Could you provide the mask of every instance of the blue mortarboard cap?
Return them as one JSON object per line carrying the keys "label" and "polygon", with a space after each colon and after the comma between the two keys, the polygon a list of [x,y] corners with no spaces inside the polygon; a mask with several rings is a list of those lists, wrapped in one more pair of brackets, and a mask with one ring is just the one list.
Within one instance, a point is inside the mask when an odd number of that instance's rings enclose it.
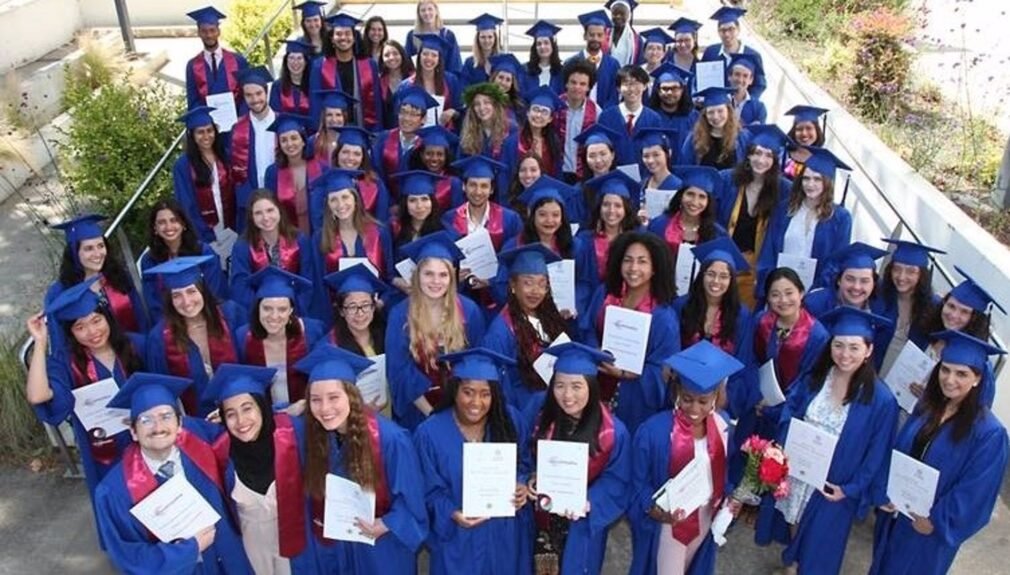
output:
{"label": "blue mortarboard cap", "polygon": [[702,24],[692,19],[682,17],[673,22],[673,23],[667,28],[675,33],[695,34],[702,26]]}
{"label": "blue mortarboard cap", "polygon": [[464,258],[464,254],[454,242],[449,234],[445,230],[428,235],[402,246],[403,253],[419,265],[424,259],[433,258],[447,260],[455,264]]}
{"label": "blue mortarboard cap", "polygon": [[449,362],[451,366],[451,372],[453,376],[463,380],[500,381],[500,367],[515,365],[515,360],[485,348],[479,347],[442,355],[439,359]]}
{"label": "blue mortarboard cap", "polygon": [[746,127],[752,136],[750,143],[772,151],[775,155],[779,155],[788,146],[792,144],[792,141],[777,125],[771,124],[755,125]]}
{"label": "blue mortarboard cap", "polygon": [[552,23],[545,20],[539,20],[525,32],[526,35],[535,38],[547,37],[551,38],[563,29],[562,28]]}
{"label": "blue mortarboard cap", "polygon": [[988,361],[988,355],[1003,355],[1006,351],[961,331],[951,330],[946,330],[938,333],[931,334],[931,338],[941,340],[946,342],[940,354],[940,360],[947,363],[965,365],[983,371]]}
{"label": "blue mortarboard cap", "polygon": [[311,55],[314,50],[314,46],[311,44],[297,40],[289,40],[285,42],[286,54],[292,54],[294,53],[306,55]]}
{"label": "blue mortarboard cap", "polygon": [[326,22],[333,28],[353,28],[362,23],[362,21],[356,17],[346,13],[342,12],[326,18]]}
{"label": "blue mortarboard cap", "polygon": [[668,128],[649,127],[638,129],[633,139],[640,149],[656,146],[661,146],[668,151],[671,147],[671,142],[676,142],[676,137],[678,133],[677,129]]}
{"label": "blue mortarboard cap", "polygon": [[212,6],[207,6],[187,13],[187,16],[194,20],[199,25],[218,25],[220,20],[225,19],[226,15]]}
{"label": "blue mortarboard cap", "polygon": [[273,123],[267,129],[273,132],[277,135],[292,131],[296,131],[304,133],[308,126],[312,124],[310,118],[300,115],[283,113],[277,115]]}
{"label": "blue mortarboard cap", "polygon": [[657,84],[675,82],[684,85],[689,85],[692,75],[686,71],[682,70],[671,62],[664,62],[649,74],[655,79]]}
{"label": "blue mortarboard cap", "polygon": [[441,55],[448,51],[449,46],[445,39],[437,34],[419,34],[414,37],[421,43],[421,49],[427,49],[435,51]]}
{"label": "blue mortarboard cap", "polygon": [[743,364],[735,358],[707,340],[703,339],[691,346],[665,359],[664,363],[679,376],[679,380],[683,386],[693,393],[702,394],[714,392],[723,381],[744,368]]}
{"label": "blue mortarboard cap", "polygon": [[956,286],[950,291],[950,295],[954,297],[963,304],[981,313],[986,313],[990,303],[1005,313],[1007,313],[1003,306],[998,303],[992,295],[962,269],[958,266],[954,266],[956,271],[964,276],[965,280]]}
{"label": "blue mortarboard cap", "polygon": [[397,107],[404,105],[409,105],[423,111],[438,106],[438,102],[429,94],[423,89],[415,85],[402,88],[396,94]]}
{"label": "blue mortarboard cap", "polygon": [[346,125],[333,129],[339,134],[338,139],[340,144],[352,145],[362,147],[366,152],[370,149],[371,143],[371,133],[361,127],[352,125]]}
{"label": "blue mortarboard cap", "polygon": [[691,187],[699,189],[712,196],[718,188],[720,180],[719,172],[713,168],[705,166],[675,166],[670,170],[682,180],[684,188]]}
{"label": "blue mortarboard cap", "polygon": [[489,61],[491,65],[491,76],[500,71],[507,72],[516,78],[520,77],[520,72],[523,68],[522,64],[512,53],[502,53],[490,57]]}
{"label": "blue mortarboard cap", "polygon": [[805,105],[796,105],[789,110],[784,114],[794,116],[794,122],[805,121],[814,123],[818,123],[821,117],[829,111],[828,109]]}
{"label": "blue mortarboard cap", "polygon": [[623,4],[627,6],[632,13],[639,3],[635,0],[609,0],[605,3],[605,7],[609,10],[613,10],[615,5],[619,4]]}
{"label": "blue mortarboard cap", "polygon": [[202,399],[220,404],[227,399],[245,393],[266,396],[266,393],[278,369],[269,367],[225,363],[218,366],[203,393]]}
{"label": "blue mortarboard cap", "polygon": [[327,194],[331,192],[348,189],[357,189],[357,179],[364,173],[359,170],[352,170],[337,168],[331,168],[310,183],[313,191],[319,190]]}
{"label": "blue mortarboard cap", "polygon": [[891,320],[883,316],[845,305],[841,305],[823,315],[819,319],[825,325],[832,336],[855,336],[867,338],[873,340],[877,331],[892,324]]}
{"label": "blue mortarboard cap", "polygon": [[692,251],[696,259],[704,263],[715,261],[720,261],[725,262],[733,273],[749,271],[750,267],[746,259],[740,251],[733,240],[727,236],[722,236],[695,246]]}
{"label": "blue mortarboard cap", "polygon": [[606,144],[613,147],[615,142],[621,137],[612,130],[599,123],[595,123],[594,125],[584,130],[575,137],[575,141],[584,146],[600,143]]}
{"label": "blue mortarboard cap", "polygon": [[554,367],[554,372],[572,375],[595,376],[598,372],[598,366],[602,363],[610,363],[614,361],[614,357],[610,354],[577,342],[567,342],[549,347],[543,351],[557,358]]}
{"label": "blue mortarboard cap", "polygon": [[485,13],[467,22],[476,27],[478,31],[493,30],[499,25],[503,23],[503,19],[496,16]]}
{"label": "blue mortarboard cap", "polygon": [[570,193],[571,189],[567,184],[550,176],[542,175],[520,194],[518,199],[531,209],[539,203],[547,199],[555,201],[564,208],[564,197]]}
{"label": "blue mortarboard cap", "polygon": [[565,102],[560,99],[555,91],[549,85],[542,85],[531,91],[526,94],[526,100],[530,106],[535,105],[543,106],[548,108],[555,112],[565,106]]}
{"label": "blue mortarboard cap", "polygon": [[485,156],[476,155],[478,156],[469,156],[453,162],[452,167],[459,169],[463,179],[478,178],[494,178],[497,171],[505,169],[504,165]]}
{"label": "blue mortarboard cap", "polygon": [[611,194],[617,195],[631,200],[633,190],[637,193],[640,184],[621,170],[614,170],[602,175],[594,177],[587,181],[586,185],[597,191],[597,197],[601,198],[606,195]]}
{"label": "blue mortarboard cap", "polygon": [[836,269],[840,270],[855,269],[867,269],[876,270],[876,260],[888,254],[885,250],[871,246],[862,242],[855,242],[847,246],[837,250],[830,255],[830,259],[837,264]]}
{"label": "blue mortarboard cap", "polygon": [[653,43],[660,44],[665,47],[668,44],[673,43],[674,39],[662,28],[658,27],[654,27],[641,32],[641,36],[646,44]]}
{"label": "blue mortarboard cap", "polygon": [[443,177],[425,170],[412,170],[393,174],[390,176],[399,181],[399,189],[410,196],[418,196],[433,195],[436,190],[436,184]]}
{"label": "blue mortarboard cap", "polygon": [[296,369],[308,375],[308,384],[323,380],[339,380],[351,384],[355,383],[359,374],[375,363],[360,355],[340,348],[328,342],[320,342],[304,357],[295,364]]}
{"label": "blue mortarboard cap", "polygon": [[710,16],[710,19],[716,20],[720,24],[734,23],[747,13],[746,9],[733,7],[723,6]]}
{"label": "blue mortarboard cap", "polygon": [[99,305],[98,295],[90,288],[100,276],[94,276],[60,292],[45,308],[46,314],[52,314],[59,322],[71,322],[91,314]]}
{"label": "blue mortarboard cap", "polygon": [[761,64],[753,54],[740,52],[742,53],[735,53],[730,55],[729,68],[736,66],[741,66],[749,70],[754,74],[756,74],[761,71]]}
{"label": "blue mortarboard cap", "polygon": [[836,179],[836,170],[839,169],[851,170],[851,168],[831,152],[825,148],[815,147],[812,146],[807,148],[811,155],[805,163],[805,167],[833,181]]}
{"label": "blue mortarboard cap", "polygon": [[730,105],[732,96],[736,90],[730,88],[710,87],[695,93],[693,97],[701,98],[703,107],[705,108],[723,105]]}
{"label": "blue mortarboard cap", "polygon": [[581,25],[585,28],[594,25],[602,26],[606,28],[610,28],[613,27],[612,21],[606,11],[602,10],[596,10],[591,12],[579,15],[578,19]]}
{"label": "blue mortarboard cap", "polygon": [[434,125],[421,128],[417,131],[417,135],[421,137],[422,145],[426,147],[440,147],[450,149],[454,148],[459,139],[455,134],[440,125]]}
{"label": "blue mortarboard cap", "polygon": [[316,0],[309,0],[296,5],[295,8],[301,11],[301,19],[312,17],[323,17],[323,10],[327,3]]}
{"label": "blue mortarboard cap", "polygon": [[559,256],[541,243],[537,242],[508,250],[499,255],[499,260],[508,270],[509,276],[522,275],[548,275],[547,264],[562,260]]}
{"label": "blue mortarboard cap", "polygon": [[249,281],[255,291],[255,298],[260,299],[270,297],[280,297],[294,300],[299,294],[312,289],[313,285],[311,281],[301,276],[293,274],[276,266],[268,266],[250,276]]}
{"label": "blue mortarboard cap", "polygon": [[106,406],[111,408],[130,409],[130,416],[133,420],[145,412],[155,407],[166,405],[176,408],[178,398],[186,388],[192,384],[192,380],[185,378],[145,372],[134,372]]}
{"label": "blue mortarboard cap", "polygon": [[253,84],[259,85],[266,88],[269,83],[273,81],[273,77],[270,71],[265,66],[258,66],[242,70],[237,74],[237,78],[240,85]]}
{"label": "blue mortarboard cap", "polygon": [[895,245],[895,249],[891,255],[891,261],[903,264],[926,268],[929,264],[929,253],[946,254],[945,251],[918,243],[910,241],[882,238],[882,241]]}
{"label": "blue mortarboard cap", "polygon": [[106,216],[98,214],[84,214],[63,222],[51,225],[51,228],[60,230],[64,232],[68,244],[72,246],[72,251],[76,253],[76,247],[81,241],[103,237],[103,232],[98,223],[108,218]]}
{"label": "blue mortarboard cap", "polygon": [[324,276],[324,281],[339,295],[355,292],[360,292],[370,294],[381,294],[389,288],[384,282],[375,276],[366,265],[360,263],[342,270],[330,273]]}
{"label": "blue mortarboard cap", "polygon": [[213,256],[203,255],[199,256],[187,256],[174,258],[144,271],[144,275],[159,275],[166,288],[170,290],[184,288],[194,284],[202,279],[201,265],[213,259]]}
{"label": "blue mortarboard cap", "polygon": [[177,121],[183,123],[189,131],[197,128],[214,124],[214,120],[209,114],[217,108],[206,106],[197,106],[177,118]]}
{"label": "blue mortarboard cap", "polygon": [[318,90],[313,92],[321,99],[323,107],[328,108],[334,108],[347,109],[352,108],[354,104],[358,102],[356,98],[340,90]]}

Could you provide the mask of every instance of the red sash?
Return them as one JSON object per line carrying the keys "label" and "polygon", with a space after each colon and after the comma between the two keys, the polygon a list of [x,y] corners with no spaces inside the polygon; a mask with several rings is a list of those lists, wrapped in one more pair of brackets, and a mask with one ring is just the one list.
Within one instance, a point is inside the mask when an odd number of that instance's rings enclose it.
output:
{"label": "red sash", "polygon": [[[531,364],[537,360],[543,352],[544,347],[541,342],[534,340],[531,344],[531,348],[523,351]],[[514,321],[507,307],[500,312],[502,319],[509,331],[514,336],[516,332]],[[540,378],[534,378],[534,381],[523,381],[530,389],[538,390],[542,390],[547,388]]]}
{"label": "red sash", "polygon": [[[382,155],[382,164],[386,175],[394,174],[399,172],[400,156],[400,132],[399,128],[392,128],[388,133],[383,146]],[[390,180],[390,189],[399,191],[395,181]]]}
{"label": "red sash", "polygon": [[435,182],[435,200],[442,212],[448,211],[452,206],[452,176],[444,175]]}
{"label": "red sash", "polygon": [[538,150],[533,149],[532,137],[519,137],[518,150],[521,157],[528,153],[532,153],[539,158],[543,166],[543,172],[546,174],[555,174],[555,161],[551,154],[550,148],[545,138],[543,141],[542,149]]}
{"label": "red sash", "polygon": [[121,328],[127,331],[135,332],[139,332],[140,328],[132,302],[128,294],[119,291],[114,287],[103,277],[101,286],[112,314]]}
{"label": "red sash", "polygon": [[[496,251],[501,250],[504,240],[504,211],[501,206],[493,202],[488,202],[487,206],[488,212],[488,217],[485,227],[488,231]],[[467,209],[468,203],[465,203],[455,209],[454,226],[456,231],[464,236],[468,233],[468,222]]]}
{"label": "red sash", "polygon": [[788,334],[784,341],[779,341],[775,331],[777,316],[771,312],[766,313],[758,323],[756,336],[754,341],[756,354],[762,362],[773,358],[779,382],[783,390],[787,389],[797,376],[800,368],[799,364],[814,324],[815,320],[809,312],[801,308],[799,318]]}
{"label": "red sash", "polygon": [[[138,443],[132,443],[125,449],[123,459],[123,471],[127,489],[134,504],[138,503],[142,500],[159,486],[157,480],[144,460]],[[185,456],[189,458],[204,475],[214,483],[219,491],[223,493],[223,483],[213,448],[206,442],[183,427],[178,432],[175,444]]]}
{"label": "red sash", "polygon": [[[294,172],[291,167],[277,169],[277,184],[276,197],[289,222],[294,225],[299,225],[300,223],[297,211],[297,189],[294,179]],[[306,163],[305,169],[306,185],[302,193],[306,195],[306,205],[309,205],[309,184],[321,175],[323,167],[317,159],[313,158]]]}
{"label": "red sash", "polygon": [[675,261],[678,254],[679,246],[684,240],[684,233],[680,211],[670,217],[664,230],[664,239],[672,251],[672,255]]}
{"label": "red sash", "polygon": [[[735,352],[735,342],[730,340],[725,340],[721,337],[722,327],[722,314],[721,309],[717,309],[713,324],[713,330],[709,338],[711,343],[732,356]],[[698,342],[702,337],[703,333],[697,332],[691,336],[690,340],[685,346],[685,348]]]}
{"label": "red sash", "polygon": [[[115,436],[107,436],[103,434],[93,434],[92,430],[85,429],[89,442],[89,447],[92,458],[97,462],[103,465],[111,465],[117,460],[119,453]],[[75,360],[70,362],[72,381],[74,389],[80,388],[99,381],[97,369],[93,355],[85,351],[85,367],[83,371]],[[124,374],[128,377],[130,375],[126,370],[125,366],[117,357],[116,362],[123,370]]]}
{"label": "red sash", "polygon": [[248,180],[249,174],[249,163],[253,129],[249,114],[245,114],[239,117],[231,132],[231,138],[230,155],[232,180],[235,186],[240,186]]}
{"label": "red sash", "polygon": [[[294,365],[308,353],[308,347],[303,325],[302,332],[296,337],[286,339],[286,366],[288,395],[289,401],[293,403],[303,398],[306,385],[306,375],[295,369]],[[250,330],[246,335],[243,345],[244,354],[246,359],[245,364],[252,365],[265,366],[266,364],[263,340],[255,338]]]}
{"label": "red sash", "polygon": [[[583,114],[582,131],[584,131],[595,124],[597,120],[598,110],[596,104],[587,97]],[[567,109],[563,109],[557,113],[558,123],[559,137],[562,143],[567,142]],[[581,156],[581,151],[583,147],[580,144],[576,158],[576,173],[581,178],[583,174],[584,168]],[[559,97],[567,103],[567,96],[563,94]],[[576,133],[573,137],[578,136]]]}
{"label": "red sash", "polygon": [[[278,267],[293,274],[298,275],[301,273],[300,266],[300,248],[297,239],[289,239],[281,234],[278,239],[280,262],[278,262]],[[256,247],[249,245],[250,252],[251,268],[253,273],[260,271],[269,265],[268,249],[264,240],[260,239]]]}
{"label": "red sash", "polygon": [[[162,332],[162,339],[165,350],[167,366],[170,374],[180,377],[193,378],[188,356],[189,349],[181,350],[176,346],[170,327],[166,322]],[[222,327],[222,335],[218,337],[208,337],[208,346],[211,358],[212,367],[216,369],[221,363],[238,363],[229,327],[219,308],[217,314]],[[183,393],[181,397],[186,412],[192,414],[198,413],[199,399],[193,386],[189,386]],[[203,366],[199,365],[198,369],[203,372]]]}
{"label": "red sash", "polygon": [[356,61],[357,74],[356,79],[359,85],[358,89],[361,106],[364,127],[373,126],[379,127],[379,110],[376,109],[376,100],[374,96],[376,79],[371,66],[371,58],[358,58]]}
{"label": "red sash", "polygon": [[376,206],[379,193],[379,189],[377,181],[370,175],[366,175],[357,179],[357,188],[363,204],[364,209],[373,216],[376,216]]}
{"label": "red sash", "polygon": [[[222,161],[217,160],[217,166],[218,181],[221,198],[222,207],[224,211],[224,226],[230,228],[234,227],[236,218],[235,213],[235,199],[232,186],[232,178]],[[195,184],[196,179],[195,170],[191,167],[191,177],[194,183],[196,199],[200,214],[205,224],[212,228],[222,223],[214,202],[212,184],[202,186]]]}
{"label": "red sash", "polygon": [[[191,60],[196,90],[201,99],[205,100],[209,93],[208,68],[203,51]],[[229,91],[238,96],[238,87],[236,77],[238,70],[238,60],[232,52],[226,50],[222,50],[222,64],[226,73],[226,81]]]}
{"label": "red sash", "polygon": [[[380,273],[384,270],[384,266],[379,229],[373,225],[369,225],[363,234],[359,234],[359,237],[362,241],[364,248],[365,256]],[[338,271],[339,267],[339,260],[346,255],[343,244],[338,235],[335,239],[333,249],[325,255],[325,264],[327,273]]]}
{"label": "red sash", "polygon": [[[619,379],[604,373],[599,373],[598,379],[601,401],[608,404],[614,396],[620,383]],[[622,288],[622,294],[620,297],[610,294],[606,295],[597,316],[596,320],[597,332],[602,336],[603,325],[606,307],[611,305],[622,307],[622,304],[626,288]],[[644,313],[651,313],[655,307],[655,299],[651,296],[642,299],[634,309]]]}
{"label": "red sash", "polygon": [[[273,434],[274,452],[274,472],[276,489],[280,556],[293,558],[303,551],[306,545],[304,496],[298,445],[294,428],[289,415],[285,413],[274,413],[275,430]],[[214,443],[213,450],[217,460],[218,468],[223,476],[230,457],[230,435],[224,432]]]}
{"label": "red sash", "polygon": [[320,69],[321,73],[322,84],[317,90],[329,90],[338,89],[337,82],[337,61],[335,56],[327,56],[322,60]]}
{"label": "red sash", "polygon": [[602,282],[605,278],[610,245],[610,241],[606,234],[596,232],[593,237],[593,246],[596,260],[598,276]]}
{"label": "red sash", "polygon": [[[694,457],[694,439],[691,421],[678,410],[674,410],[672,427],[670,435],[670,460],[669,471],[670,477],[675,477]],[[726,453],[720,429],[716,420],[717,415],[713,413],[706,417],[706,438],[710,462],[713,486],[713,494],[709,504],[715,506],[723,497],[725,477]],[[700,510],[695,510],[692,514],[672,527],[673,538],[686,546],[700,535]]]}
{"label": "red sash", "polygon": [[296,114],[306,116],[309,114],[309,99],[303,96],[302,91],[290,85],[282,87],[280,94],[280,99],[281,109],[277,112]]}

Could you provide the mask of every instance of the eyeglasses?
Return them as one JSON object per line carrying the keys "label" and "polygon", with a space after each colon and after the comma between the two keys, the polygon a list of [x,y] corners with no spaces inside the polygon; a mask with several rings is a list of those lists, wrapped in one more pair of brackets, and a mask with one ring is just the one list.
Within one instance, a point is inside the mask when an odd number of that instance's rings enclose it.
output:
{"label": "eyeglasses", "polygon": [[549,115],[553,112],[550,108],[542,106],[536,105],[532,105],[528,110],[528,114],[532,115],[545,116]]}
{"label": "eyeglasses", "polygon": [[143,414],[136,419],[136,424],[141,427],[146,428],[154,427],[155,423],[161,422],[159,423],[168,424],[177,418],[175,411],[166,411],[155,415]]}
{"label": "eyeglasses", "polygon": [[368,304],[352,305],[346,305],[342,307],[342,309],[345,315],[359,315],[369,313],[373,311],[375,306],[373,303],[366,303]]}

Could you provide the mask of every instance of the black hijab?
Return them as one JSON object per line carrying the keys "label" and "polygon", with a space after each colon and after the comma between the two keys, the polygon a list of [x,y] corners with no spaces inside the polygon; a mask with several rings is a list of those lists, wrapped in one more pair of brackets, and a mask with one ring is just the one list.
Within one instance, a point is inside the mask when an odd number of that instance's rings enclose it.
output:
{"label": "black hijab", "polygon": [[262,415],[262,426],[258,437],[250,442],[244,442],[231,435],[230,448],[230,457],[235,467],[236,473],[243,484],[259,494],[265,494],[275,478],[274,465],[274,448],[273,435],[275,428],[273,417],[272,407],[262,394],[251,394]]}

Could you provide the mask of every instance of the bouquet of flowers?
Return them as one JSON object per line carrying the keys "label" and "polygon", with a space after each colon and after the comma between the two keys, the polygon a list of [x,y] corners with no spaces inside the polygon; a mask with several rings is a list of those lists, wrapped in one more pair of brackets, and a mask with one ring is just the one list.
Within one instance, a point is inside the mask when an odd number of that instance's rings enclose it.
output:
{"label": "bouquet of flowers", "polygon": [[763,439],[756,435],[752,435],[742,445],[741,450],[747,454],[747,462],[744,474],[740,484],[734,491],[733,497],[742,503],[749,505],[758,505],[760,501],[760,496],[770,491],[774,499],[778,500],[784,498],[788,494],[789,486],[787,479],[789,470],[788,461],[784,451],[781,446],[772,441]]}

